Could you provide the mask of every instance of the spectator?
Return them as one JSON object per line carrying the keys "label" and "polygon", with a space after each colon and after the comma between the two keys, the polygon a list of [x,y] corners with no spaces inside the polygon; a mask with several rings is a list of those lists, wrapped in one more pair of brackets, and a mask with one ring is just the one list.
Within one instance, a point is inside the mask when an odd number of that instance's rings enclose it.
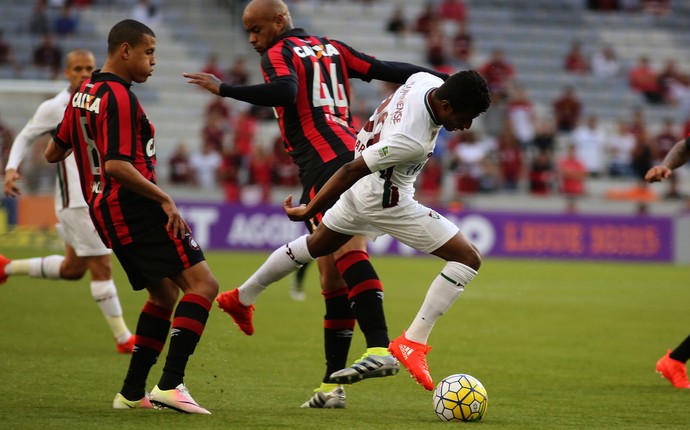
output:
{"label": "spectator", "polygon": [[580,116],[582,109],[582,103],[575,93],[574,87],[570,86],[565,86],[560,96],[553,101],[553,112],[555,119],[558,132],[569,133],[576,127],[579,122]]}
{"label": "spectator", "polygon": [[242,169],[242,157],[237,154],[233,149],[224,150],[221,165],[219,171],[220,182],[224,192],[226,202],[233,203],[240,201],[240,180]]}
{"label": "spectator", "polygon": [[44,68],[50,71],[52,77],[56,78],[61,70],[62,49],[54,43],[54,37],[48,33],[43,36],[42,42],[35,48],[33,55],[33,65],[40,68]]}
{"label": "spectator", "polygon": [[590,115],[584,124],[577,127],[573,132],[572,137],[572,141],[576,148],[577,157],[585,164],[589,176],[594,177],[600,177],[604,168],[604,153],[606,146],[606,138],[603,130],[599,127],[598,118],[594,115]]}
{"label": "spectator", "polygon": [[392,14],[389,18],[386,25],[386,31],[395,35],[400,36],[404,34],[407,30],[407,24],[404,12],[403,6],[399,3],[394,9]]}
{"label": "spectator", "polygon": [[190,159],[190,164],[193,174],[193,181],[195,185],[203,189],[212,189],[218,185],[219,169],[222,163],[222,158],[212,143],[204,142],[199,152],[193,154]]}
{"label": "spectator", "polygon": [[642,129],[641,132],[636,135],[635,146],[632,152],[632,161],[631,163],[634,177],[641,183],[643,183],[646,172],[653,166],[653,153],[646,130]]}
{"label": "spectator", "polygon": [[4,39],[4,33],[2,29],[0,29],[0,66],[11,66],[15,73],[16,74],[20,73],[21,68],[20,64],[17,60],[14,54],[12,47],[8,41]]}
{"label": "spectator", "polygon": [[677,63],[673,58],[666,61],[666,62],[664,67],[658,76],[658,80],[659,90],[665,102],[672,105],[677,105],[683,103],[687,104],[688,92],[689,94],[688,85],[690,82],[688,75],[684,73],[678,68]]}
{"label": "spectator", "polygon": [[453,39],[452,44],[453,56],[458,68],[465,69],[471,68],[473,49],[473,38],[466,25],[458,25],[458,30]]}
{"label": "spectator", "polygon": [[491,98],[491,106],[484,115],[480,118],[484,127],[484,130],[490,135],[494,137],[499,136],[507,125],[509,127],[506,95],[499,92],[493,92],[490,94]]}
{"label": "spectator", "polygon": [[262,147],[258,145],[254,147],[248,164],[249,176],[248,185],[257,187],[260,195],[258,200],[262,203],[266,203],[270,201],[272,185],[272,166],[274,162],[272,155],[266,152]]}
{"label": "spectator", "polygon": [[466,131],[456,134],[456,143],[449,146],[454,148],[454,153],[455,169],[458,175],[457,180],[457,189],[460,194],[471,194],[478,191],[487,192],[496,190],[500,181],[500,172],[496,160],[491,157],[496,152],[496,141],[492,138],[488,137],[481,140],[477,139],[475,133],[471,131]]}
{"label": "spectator", "polygon": [[229,121],[231,118],[231,108],[229,104],[222,98],[214,97],[207,105],[205,110],[205,114],[206,118],[214,116],[218,116],[224,119]]}
{"label": "spectator", "polygon": [[227,119],[216,113],[215,113],[208,116],[201,132],[202,136],[202,141],[214,148],[216,151],[221,152],[223,148],[229,129],[229,125]]}
{"label": "spectator", "polygon": [[443,167],[439,160],[436,156],[432,156],[428,160],[422,171],[418,177],[418,184],[414,187],[418,190],[419,202],[426,205],[431,206],[438,205],[440,196],[443,177],[444,172]]}
{"label": "spectator", "polygon": [[552,153],[555,152],[556,140],[556,131],[553,119],[546,117],[537,120],[536,130],[532,145],[537,151],[548,151]]}
{"label": "spectator", "polygon": [[74,35],[77,31],[78,21],[76,16],[73,12],[72,7],[68,4],[61,8],[59,16],[54,20],[53,27],[53,33],[59,37],[62,37]]}
{"label": "spectator", "polygon": [[591,56],[591,66],[593,75],[601,80],[616,77],[620,72],[620,65],[613,47],[609,45],[604,45]]}
{"label": "spectator", "polygon": [[569,144],[566,150],[566,154],[558,163],[558,174],[560,181],[559,185],[560,191],[567,199],[567,211],[571,213],[575,212],[575,203],[577,198],[585,194],[585,180],[587,176],[587,169],[583,162],[576,156],[576,148],[573,144]]}
{"label": "spectator", "polygon": [[233,147],[235,152],[244,160],[248,160],[252,154],[258,126],[258,122],[250,110],[246,109],[240,113],[235,122],[234,127]]}
{"label": "spectator", "polygon": [[212,74],[222,81],[225,80],[225,75],[221,68],[219,67],[218,62],[218,55],[215,53],[211,53],[207,56],[207,60],[205,64],[202,69],[202,72]]}
{"label": "spectator", "polygon": [[529,184],[530,193],[535,195],[542,196],[550,194],[551,190],[551,186],[554,174],[554,169],[552,157],[552,153],[548,151],[544,150],[537,153],[537,154],[530,163],[529,178]]}
{"label": "spectator", "polygon": [[299,178],[298,174],[299,170],[296,164],[292,160],[290,156],[285,149],[282,138],[279,134],[274,140],[273,149],[273,156],[275,161],[273,165],[273,172],[272,176],[274,185],[282,187],[295,187],[299,186]]}
{"label": "spectator", "polygon": [[650,63],[649,58],[645,56],[640,56],[637,65],[632,68],[628,74],[629,84],[631,89],[643,95],[645,99],[648,103],[655,104],[663,103],[664,99],[659,87],[657,72],[653,69]]}
{"label": "spectator", "polygon": [[534,110],[534,105],[529,98],[525,89],[521,87],[516,87],[508,103],[507,109],[511,127],[523,150],[527,149],[533,141],[535,136],[536,122],[536,114]]}
{"label": "spectator", "polygon": [[192,183],[192,169],[188,154],[187,147],[184,143],[180,143],[175,149],[169,161],[169,179],[171,184],[182,185],[186,185]]}
{"label": "spectator", "polygon": [[50,33],[50,23],[49,18],[47,12],[47,5],[46,0],[37,0],[33,8],[32,13],[29,20],[29,33],[36,35],[42,35]]}
{"label": "spectator", "polygon": [[416,17],[414,30],[417,32],[426,35],[428,34],[433,24],[437,21],[438,17],[435,10],[434,1],[432,0],[428,0],[425,4],[419,15]]}
{"label": "spectator", "polygon": [[636,142],[636,138],[634,134],[630,132],[629,126],[626,122],[622,120],[618,122],[615,133],[607,139],[606,149],[608,162],[608,172],[611,177],[623,178],[632,176],[632,155]]}
{"label": "spectator", "polygon": [[247,85],[249,81],[249,75],[246,66],[246,59],[240,56],[235,59],[235,61],[229,70],[226,77],[225,82],[232,85]]}
{"label": "spectator", "polygon": [[510,191],[517,191],[521,180],[523,176],[523,162],[522,151],[519,143],[512,131],[511,127],[504,127],[503,132],[499,135],[497,140],[499,163],[499,167],[501,172],[502,184],[504,189]]}
{"label": "spectator", "polygon": [[507,94],[515,77],[515,70],[512,64],[506,60],[502,49],[495,49],[492,52],[490,57],[487,62],[482,65],[478,71],[480,72],[487,82],[491,91]]}
{"label": "spectator", "polygon": [[131,18],[140,22],[141,22],[155,30],[160,21],[160,11],[158,6],[148,0],[138,0],[132,9],[131,14]]}
{"label": "spectator", "polygon": [[448,20],[453,21],[461,25],[466,24],[467,20],[467,8],[463,0],[441,0],[438,6],[437,16],[444,20]]}
{"label": "spectator", "polygon": [[566,54],[564,61],[564,70],[570,73],[583,75],[589,73],[589,65],[587,59],[582,50],[581,43],[577,40],[572,42],[569,50]]}
{"label": "spectator", "polygon": [[[672,119],[668,118],[663,121],[661,130],[654,136],[651,143],[652,157],[652,164],[660,164],[666,156],[670,150],[680,138],[676,133],[674,129],[674,124]],[[677,171],[668,178],[669,189],[665,197],[673,199],[681,197],[678,187],[678,178],[681,171]]]}
{"label": "spectator", "polygon": [[446,71],[445,69],[449,67],[448,55],[446,51],[447,47],[447,41],[439,23],[435,22],[430,28],[426,38],[426,59],[428,63],[432,65],[435,70],[440,71]]}

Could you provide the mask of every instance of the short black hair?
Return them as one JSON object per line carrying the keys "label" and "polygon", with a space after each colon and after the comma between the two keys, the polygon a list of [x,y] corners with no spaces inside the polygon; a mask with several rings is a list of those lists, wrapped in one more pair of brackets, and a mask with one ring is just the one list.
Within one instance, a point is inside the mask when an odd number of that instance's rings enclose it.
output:
{"label": "short black hair", "polygon": [[464,70],[450,76],[437,90],[435,96],[440,100],[447,100],[455,112],[469,112],[478,115],[488,110],[490,103],[490,92],[487,84],[483,77],[475,70]]}
{"label": "short black hair", "polygon": [[135,46],[140,43],[145,35],[148,35],[155,38],[154,32],[146,25],[138,21],[131,19],[125,19],[114,25],[111,29],[108,36],[108,53],[111,54],[117,51],[117,50],[122,43],[127,43],[132,46]]}

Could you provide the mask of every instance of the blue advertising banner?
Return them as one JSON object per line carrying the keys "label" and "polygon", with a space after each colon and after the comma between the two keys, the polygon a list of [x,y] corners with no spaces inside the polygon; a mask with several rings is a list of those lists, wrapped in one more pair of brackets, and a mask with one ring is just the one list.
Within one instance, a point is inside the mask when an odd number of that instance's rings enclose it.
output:
{"label": "blue advertising banner", "polygon": [[[465,211],[456,213],[439,211],[459,227],[481,251],[484,256],[519,258],[538,258],[596,260],[616,260],[674,262],[674,248],[673,219],[669,217],[637,216],[617,216],[484,212]],[[192,229],[194,238],[204,249],[225,250],[270,251],[307,232],[305,224],[288,221],[281,207],[272,205],[248,206],[225,204],[186,203],[181,201],[178,206]],[[382,236],[368,246],[371,254],[387,254],[410,255],[418,252],[387,236]]]}

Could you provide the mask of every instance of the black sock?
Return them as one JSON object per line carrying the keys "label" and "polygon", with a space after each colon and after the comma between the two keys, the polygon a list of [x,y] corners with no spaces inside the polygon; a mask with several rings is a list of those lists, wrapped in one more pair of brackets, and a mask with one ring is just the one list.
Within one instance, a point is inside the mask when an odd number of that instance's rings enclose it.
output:
{"label": "black sock", "polygon": [[323,292],[326,306],[326,313],[324,317],[324,333],[326,364],[326,373],[323,379],[323,383],[329,383],[331,374],[346,367],[348,354],[355,323],[354,317],[347,296],[348,292],[346,286],[338,290]]}
{"label": "black sock", "polygon": [[389,340],[383,305],[383,289],[382,284],[369,260],[367,253],[363,251],[351,251],[341,257],[336,261],[336,265],[341,275],[349,287],[349,297],[357,322],[365,337],[368,348],[377,347],[388,348]]}
{"label": "black sock", "polygon": [[141,312],[136,329],[135,346],[127,373],[120,393],[127,399],[133,401],[141,399],[145,396],[146,381],[151,368],[156,362],[165,344],[170,325],[171,310],[165,309],[147,301]]}
{"label": "black sock", "polygon": [[681,342],[681,344],[676,347],[670,354],[670,358],[686,363],[690,358],[690,335],[686,339]]}
{"label": "black sock", "polygon": [[193,353],[203,333],[211,306],[211,302],[201,296],[194,294],[185,294],[180,301],[176,309],[172,325],[170,344],[162,376],[158,384],[159,389],[164,390],[173,389],[183,382],[185,370],[189,358]]}

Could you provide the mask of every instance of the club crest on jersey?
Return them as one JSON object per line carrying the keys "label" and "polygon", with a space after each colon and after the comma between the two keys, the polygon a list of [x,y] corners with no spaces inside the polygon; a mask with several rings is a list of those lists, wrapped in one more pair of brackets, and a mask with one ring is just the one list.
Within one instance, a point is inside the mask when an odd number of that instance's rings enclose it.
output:
{"label": "club crest on jersey", "polygon": [[436,212],[432,210],[431,210],[428,215],[430,217],[434,219],[440,219],[440,215]]}
{"label": "club crest on jersey", "polygon": [[187,236],[189,240],[189,244],[191,248],[195,250],[199,250],[200,248],[198,244],[192,236],[187,233],[186,236]]}
{"label": "club crest on jersey", "polygon": [[90,94],[79,92],[74,94],[72,101],[72,107],[77,108],[84,109],[94,113],[98,114],[100,110],[101,97],[96,97]]}
{"label": "club crest on jersey", "polygon": [[378,153],[380,158],[384,158],[389,155],[389,147],[387,146],[384,147],[378,150]]}
{"label": "club crest on jersey", "polygon": [[293,48],[294,52],[301,58],[312,56],[319,58],[323,56],[328,57],[338,55],[340,54],[338,50],[331,44],[324,45],[304,46],[297,46]]}

